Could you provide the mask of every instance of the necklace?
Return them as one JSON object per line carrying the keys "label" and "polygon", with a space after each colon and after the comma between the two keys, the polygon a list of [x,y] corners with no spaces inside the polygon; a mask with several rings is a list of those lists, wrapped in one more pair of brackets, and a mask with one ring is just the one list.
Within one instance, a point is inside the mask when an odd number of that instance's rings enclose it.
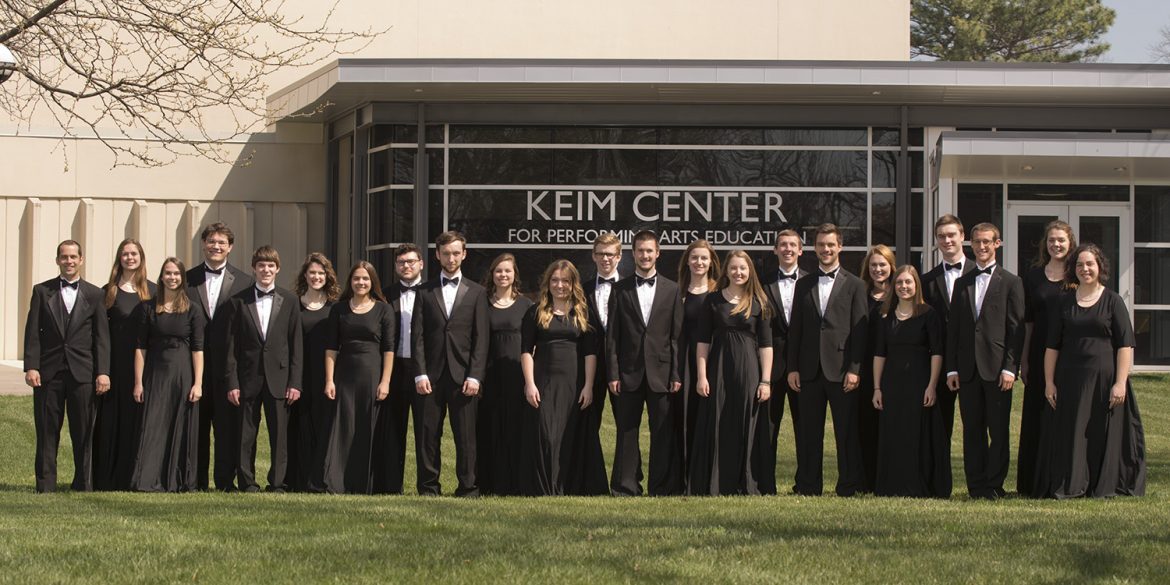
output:
{"label": "necklace", "polygon": [[898,318],[902,319],[906,319],[912,317],[914,312],[912,308],[910,311],[904,312],[896,307],[895,308],[895,313]]}

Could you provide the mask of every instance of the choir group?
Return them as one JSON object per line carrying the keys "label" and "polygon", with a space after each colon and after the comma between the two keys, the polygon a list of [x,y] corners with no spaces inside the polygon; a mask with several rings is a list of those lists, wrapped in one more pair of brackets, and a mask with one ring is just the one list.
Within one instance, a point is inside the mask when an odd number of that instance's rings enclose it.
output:
{"label": "choir group", "polygon": [[[176,257],[163,260],[156,284],[148,280],[145,250],[132,238],[122,242],[105,288],[81,280],[82,246],[68,239],[56,249],[60,275],[34,287],[25,334],[26,383],[34,388],[36,490],[55,491],[59,435],[67,413],[75,463],[73,490],[260,491],[255,465],[259,420],[266,420],[271,457],[266,490],[366,494],[403,493],[408,419],[413,416],[417,492],[440,495],[441,437],[448,414],[455,445],[455,495],[642,495],[700,495],[775,494],[779,429],[787,403],[794,431],[796,495],[822,494],[826,407],[831,413],[837,453],[837,494],[948,498],[952,490],[950,439],[959,402],[966,488],[972,499],[1002,498],[1009,466],[1009,420],[1016,377],[1024,382],[1016,492],[1027,497],[1142,495],[1145,487],[1144,434],[1129,378],[1135,337],[1123,299],[1107,287],[1109,262],[1095,244],[1078,245],[1069,224],[1050,222],[1035,265],[1021,278],[996,265],[999,229],[984,222],[970,229],[973,260],[965,255],[961,220],[944,214],[933,227],[942,262],[922,276],[882,244],[869,250],[857,276],[840,267],[841,233],[832,223],[814,229],[815,273],[797,267],[805,243],[793,229],[775,234],[776,273],[761,277],[748,253],[734,249],[720,261],[709,242],[695,240],[684,252],[675,281],[658,271],[659,241],[652,231],[639,232],[632,240],[634,274],[617,274],[624,246],[614,234],[601,234],[593,244],[594,275],[584,280],[573,263],[560,259],[547,266],[531,296],[524,296],[516,259],[506,252],[493,260],[482,285],[462,276],[467,241],[459,232],[443,232],[435,242],[441,274],[423,283],[424,251],[410,243],[396,248],[393,281],[384,289],[374,266],[361,260],[340,280],[328,258],[313,252],[301,264],[293,292],[275,285],[282,259],[270,245],[254,250],[250,274],[229,263],[235,236],[224,223],[210,224],[201,234],[204,262],[188,270]],[[617,431],[609,476],[599,435],[607,395]],[[648,477],[643,478],[641,428],[644,410],[649,414]]]}

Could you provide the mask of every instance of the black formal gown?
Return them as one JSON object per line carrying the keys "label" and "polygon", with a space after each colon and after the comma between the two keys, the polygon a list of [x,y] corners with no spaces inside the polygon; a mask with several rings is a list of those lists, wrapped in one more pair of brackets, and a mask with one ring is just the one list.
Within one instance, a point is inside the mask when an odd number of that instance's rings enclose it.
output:
{"label": "black formal gown", "polygon": [[689,469],[691,458],[691,449],[698,418],[699,405],[706,400],[695,392],[697,368],[696,361],[696,349],[699,342],[698,331],[704,308],[708,292],[694,294],[686,291],[683,306],[684,312],[682,329],[678,343],[679,353],[679,377],[682,383],[681,390],[675,396],[678,401],[675,421],[678,428],[678,443],[681,447],[683,463],[684,490],[690,478]]}
{"label": "black formal gown", "polygon": [[336,391],[335,410],[324,461],[324,485],[327,492],[366,494],[376,492],[373,479],[375,461],[384,460],[378,452],[383,446],[374,444],[374,433],[380,404],[377,400],[377,387],[381,377],[384,352],[394,352],[397,330],[394,312],[390,304],[378,302],[364,314],[353,313],[348,302],[340,302],[331,308],[329,344],[328,349],[338,351],[333,374]]}
{"label": "black formal gown", "polygon": [[292,491],[304,491],[321,492],[325,490],[323,482],[324,460],[336,403],[324,396],[324,361],[330,335],[329,316],[334,302],[328,302],[318,310],[309,310],[302,305],[300,316],[302,322],[303,348],[304,353],[301,398],[290,407],[289,442],[288,485]]}
{"label": "black formal gown", "polygon": [[192,352],[203,351],[204,323],[202,313],[193,307],[184,313],[156,313],[155,301],[148,301],[139,308],[139,333],[137,347],[146,351],[143,378],[144,399],[142,433],[130,487],[136,491],[163,492],[193,491],[197,488],[199,403],[188,401],[194,378]]}
{"label": "black formal gown", "polygon": [[754,302],[748,314],[731,315],[734,305],[725,299],[721,291],[706,296],[696,332],[698,341],[710,344],[706,371],[710,392],[707,398],[699,401],[697,420],[692,448],[689,484],[690,494],[711,495],[760,494],[757,481],[752,472],[751,458],[758,417],[768,415],[757,399],[761,370],[758,349],[772,346],[771,324],[761,316],[762,307]]}
{"label": "black formal gown", "polygon": [[1051,451],[1040,443],[1051,438],[1046,421],[1047,402],[1045,396],[1044,357],[1046,348],[1049,313],[1069,291],[1063,281],[1053,282],[1048,279],[1043,267],[1034,267],[1023,276],[1025,294],[1025,322],[1033,325],[1028,350],[1028,374],[1025,378],[1017,466],[1017,492],[1023,496],[1044,497],[1050,482],[1048,474],[1050,463],[1045,456]]}
{"label": "black formal gown", "polygon": [[529,484],[524,487],[524,493],[532,495],[564,495],[568,472],[578,464],[572,458],[572,437],[582,417],[574,415],[581,410],[577,400],[585,384],[585,357],[596,355],[597,342],[593,331],[579,331],[575,324],[575,315],[571,312],[565,316],[554,316],[546,329],[537,324],[536,309],[533,305],[524,315],[521,336],[521,351],[532,355],[534,362],[533,378],[540,395],[539,409],[527,406],[523,437],[531,472],[521,477]]}
{"label": "black formal gown", "polygon": [[528,471],[523,462],[524,440],[522,426],[528,407],[524,395],[524,381],[520,363],[522,321],[533,302],[525,297],[519,297],[507,308],[488,307],[491,336],[485,381],[480,396],[477,426],[477,481],[482,494],[521,495],[523,487],[520,476]]}
{"label": "black formal gown", "polygon": [[873,405],[873,359],[882,317],[881,310],[883,301],[866,294],[868,314],[865,347],[859,374],[860,382],[856,391],[858,395],[858,426],[864,476],[864,491],[872,491],[875,485],[878,463],[878,454],[880,433],[879,429],[880,421],[879,412]]}
{"label": "black formal gown", "polygon": [[[142,304],[138,294],[117,289],[114,304],[107,309],[111,342],[110,363],[110,391],[96,399],[97,409],[93,451],[93,463],[94,489],[99,490],[128,490],[131,486],[142,422],[142,406],[133,399],[134,375],[134,362],[139,326],[139,308]],[[148,290],[152,299],[158,290],[153,283],[148,283]]]}
{"label": "black formal gown", "polygon": [[1118,348],[1135,346],[1134,332],[1125,303],[1116,292],[1107,289],[1092,307],[1081,307],[1072,294],[1061,298],[1050,316],[1047,346],[1060,351],[1054,379],[1057,391],[1053,425],[1049,494],[1058,498],[1090,497],[1109,497],[1119,495],[1144,495],[1146,479],[1145,447],[1144,432],[1137,403],[1130,382],[1126,380],[1126,401],[1110,410],[1108,403],[1116,371],[1116,353]]}
{"label": "black formal gown", "polygon": [[[925,312],[901,321],[893,314],[879,318],[875,355],[885,358],[881,382],[883,408],[880,412],[878,463],[874,492],[879,496],[946,497],[945,493],[937,493],[933,486],[941,485],[950,470],[949,452],[940,408],[923,406],[925,391],[930,381],[932,355],[942,357],[944,338],[941,316],[924,304]],[[935,387],[936,392],[947,391],[941,370]]]}

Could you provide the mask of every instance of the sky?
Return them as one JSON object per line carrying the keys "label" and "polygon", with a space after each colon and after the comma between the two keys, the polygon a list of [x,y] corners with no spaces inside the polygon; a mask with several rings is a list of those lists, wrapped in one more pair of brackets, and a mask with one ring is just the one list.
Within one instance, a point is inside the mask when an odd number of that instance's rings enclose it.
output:
{"label": "sky", "polygon": [[1151,61],[1149,46],[1157,43],[1161,36],[1160,31],[1163,27],[1170,26],[1170,0],[1103,0],[1103,4],[1115,10],[1116,17],[1113,25],[1103,39],[1111,44],[1111,49],[1101,58],[1101,62],[1126,63],[1146,63]]}

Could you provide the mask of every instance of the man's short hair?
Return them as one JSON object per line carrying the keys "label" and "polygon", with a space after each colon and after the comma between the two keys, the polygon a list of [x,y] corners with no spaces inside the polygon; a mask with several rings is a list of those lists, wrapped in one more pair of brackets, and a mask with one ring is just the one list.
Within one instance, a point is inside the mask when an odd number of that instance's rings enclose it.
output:
{"label": "man's short hair", "polygon": [[463,248],[466,249],[467,243],[466,237],[460,232],[455,230],[451,230],[441,233],[436,239],[436,243],[437,247],[441,247],[457,241],[461,243]]}
{"label": "man's short hair", "polygon": [[230,228],[225,224],[221,222],[216,222],[206,226],[201,233],[201,241],[205,241],[212,235],[217,234],[225,236],[228,239],[229,245],[234,245],[234,234]]}
{"label": "man's short hair", "polygon": [[256,249],[252,257],[251,264],[254,268],[259,262],[274,262],[279,269],[280,266],[280,259],[279,254],[275,248],[270,245],[265,245]]}
{"label": "man's short hair", "polygon": [[654,242],[657,249],[659,246],[658,236],[653,230],[643,230],[636,233],[633,239],[635,248],[639,242],[648,240]]}
{"label": "man's short hair", "polygon": [[61,242],[57,247],[56,256],[60,257],[62,253],[61,251],[63,246],[74,246],[77,248],[79,257],[83,257],[82,246],[78,241],[72,239],[68,239]]}
{"label": "man's short hair", "polygon": [[937,234],[939,228],[948,225],[955,225],[958,227],[960,234],[964,234],[964,227],[962,222],[957,216],[948,213],[941,216],[934,222],[934,233]]}
{"label": "man's short hair", "polygon": [[814,234],[814,243],[821,235],[828,234],[833,234],[836,238],[838,245],[843,245],[843,240],[840,229],[834,223],[823,223],[816,227]]}
{"label": "man's short hair", "polygon": [[781,239],[785,237],[795,237],[802,246],[803,244],[803,240],[797,231],[793,229],[785,229],[776,233],[775,238],[775,242],[777,246]]}
{"label": "man's short hair", "polygon": [[597,236],[593,243],[593,250],[595,251],[600,247],[617,246],[620,253],[622,245],[620,238],[614,232],[603,232]]}
{"label": "man's short hair", "polygon": [[971,231],[972,235],[977,232],[983,231],[984,232],[991,231],[994,235],[994,239],[999,240],[1001,236],[999,228],[995,225],[989,222],[981,222],[972,227]]}
{"label": "man's short hair", "polygon": [[423,255],[420,247],[413,243],[403,243],[396,247],[394,253],[394,258],[396,259],[400,257],[413,252],[421,259]]}

